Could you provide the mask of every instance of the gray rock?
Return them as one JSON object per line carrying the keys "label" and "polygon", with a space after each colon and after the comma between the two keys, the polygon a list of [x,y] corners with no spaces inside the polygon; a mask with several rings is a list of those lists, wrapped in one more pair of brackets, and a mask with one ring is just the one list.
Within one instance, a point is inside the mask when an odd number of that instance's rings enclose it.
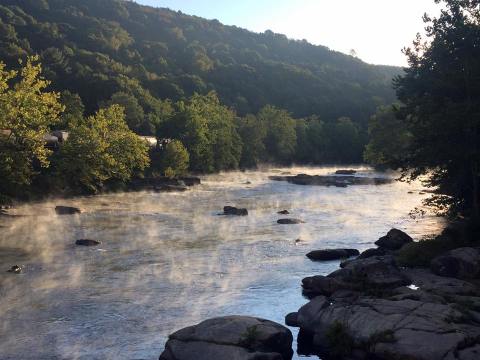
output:
{"label": "gray rock", "polygon": [[439,276],[452,277],[463,279],[479,278],[480,273],[480,253],[477,249],[468,247],[454,249],[433,259],[430,264],[431,271]]}
{"label": "gray rock", "polygon": [[368,289],[372,288],[379,289],[387,289],[410,284],[409,278],[403,274],[396,265],[393,257],[389,256],[373,257],[363,259],[357,259],[349,261],[345,264],[344,268],[338,270],[328,275],[328,277],[333,278],[344,283],[351,283],[351,288],[362,289]]}
{"label": "gray rock", "polygon": [[362,252],[358,257],[359,258],[367,258],[375,256],[382,256],[387,255],[387,251],[385,249],[381,248],[371,248]]}
{"label": "gray rock", "polygon": [[276,222],[279,224],[287,225],[290,224],[300,224],[305,223],[305,222],[299,219],[287,218],[283,218],[285,219],[280,219]]}
{"label": "gray rock", "polygon": [[294,313],[290,313],[285,316],[285,323],[287,326],[298,327],[298,321],[297,316],[298,318],[298,313],[296,312],[292,312]]}
{"label": "gray rock", "polygon": [[292,345],[293,338],[290,330],[279,324],[267,320],[243,316],[227,316],[206,320],[196,325],[182,329],[170,335],[164,351],[160,356],[160,360],[208,360],[212,359],[241,360],[286,360],[291,359],[293,354]]}
{"label": "gray rock", "polygon": [[299,174],[295,176],[270,176],[269,178],[274,181],[286,181],[298,185],[332,186],[345,187],[352,185],[378,185],[391,183],[393,179],[383,178],[359,177],[351,175],[315,175]]}
{"label": "gray rock", "polygon": [[298,313],[298,324],[304,332],[312,334],[313,345],[318,348],[326,348],[328,354],[329,339],[327,335],[334,324],[339,324],[352,339],[353,345],[367,351],[363,359],[391,359],[434,360],[443,359],[445,355],[458,349],[470,339],[475,338],[480,335],[480,327],[461,322],[464,317],[455,307],[448,304],[441,304],[418,301],[408,299],[404,300],[374,299],[364,296],[354,299],[337,300],[332,302],[328,298],[320,296],[314,299],[300,309]]}
{"label": "gray rock", "polygon": [[248,214],[248,210],[244,208],[238,208],[230,206],[225,206],[223,210],[224,210],[223,216],[224,215],[245,216],[249,215]]}
{"label": "gray rock", "polygon": [[88,239],[78,239],[80,240],[76,240],[75,244],[81,246],[96,246],[101,244],[101,242],[99,241]]}
{"label": "gray rock", "polygon": [[77,214],[81,213],[81,210],[79,208],[66,206],[56,206],[55,209],[56,214],[59,215],[70,215]]}
{"label": "gray rock", "polygon": [[287,210],[281,210],[283,211],[279,211],[278,214],[285,215],[287,215],[291,213]]}
{"label": "gray rock", "polygon": [[322,250],[316,250],[311,252],[306,255],[309,259],[317,261],[325,261],[343,259],[360,255],[359,251],[355,249],[324,249]]}
{"label": "gray rock", "polygon": [[402,231],[397,229],[391,229],[387,234],[374,243],[381,248],[389,250],[398,250],[406,244],[414,241],[409,235]]}

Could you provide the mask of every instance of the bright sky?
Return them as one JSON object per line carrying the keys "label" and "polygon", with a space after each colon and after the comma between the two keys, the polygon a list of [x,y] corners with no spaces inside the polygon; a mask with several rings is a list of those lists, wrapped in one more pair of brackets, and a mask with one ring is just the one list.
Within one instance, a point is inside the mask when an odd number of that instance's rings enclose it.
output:
{"label": "bright sky", "polygon": [[411,44],[417,32],[423,32],[422,15],[426,12],[431,15],[437,15],[440,7],[431,0],[135,0],[140,3],[157,7],[167,7],[173,10],[180,10],[185,13],[211,19],[216,19],[227,25],[234,25],[257,32],[263,32],[268,29],[295,39],[305,39],[314,44],[325,45],[332,49],[347,53],[354,48],[358,57],[371,64],[406,65],[406,58],[401,52],[402,48]]}

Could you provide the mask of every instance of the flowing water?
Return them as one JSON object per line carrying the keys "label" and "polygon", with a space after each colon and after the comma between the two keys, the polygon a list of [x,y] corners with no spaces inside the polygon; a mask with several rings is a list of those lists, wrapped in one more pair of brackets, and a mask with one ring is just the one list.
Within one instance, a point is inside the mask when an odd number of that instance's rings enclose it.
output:
{"label": "flowing water", "polygon": [[[417,238],[438,232],[441,225],[440,219],[432,216],[413,221],[407,214],[429,195],[421,194],[421,184],[394,183],[380,186],[366,185],[345,188],[296,185],[270,181],[267,176],[288,173],[330,174],[335,168],[289,168],[247,172],[233,172],[203,177],[202,184],[185,193],[123,193],[43,202],[20,206],[11,212],[19,217],[0,217],[0,359],[158,359],[169,333],[207,318],[229,314],[253,315],[283,323],[283,317],[308,301],[301,296],[301,278],[317,274],[327,274],[338,267],[338,262],[311,262],[304,255],[311,250],[332,247],[368,248],[392,227],[397,227]],[[293,217],[302,219],[307,223],[299,225],[277,225],[278,211],[288,209]],[[246,207],[250,214],[245,217],[218,216],[224,205]],[[55,216],[54,207],[61,204],[81,207],[83,211],[79,216]],[[79,238],[97,239],[103,243],[97,247],[80,247],[73,244]],[[5,271],[16,264],[25,266],[22,274],[10,274]],[[377,175],[364,167],[361,175]]]}

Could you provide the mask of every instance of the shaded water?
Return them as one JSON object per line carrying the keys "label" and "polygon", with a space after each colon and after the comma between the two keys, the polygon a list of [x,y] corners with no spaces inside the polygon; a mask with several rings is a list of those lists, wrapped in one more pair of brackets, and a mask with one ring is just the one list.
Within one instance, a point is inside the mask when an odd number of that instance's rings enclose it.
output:
{"label": "shaded water", "polygon": [[[19,207],[12,212],[22,217],[0,219],[0,349],[0,359],[157,359],[169,333],[207,318],[227,314],[241,314],[263,317],[282,323],[285,315],[296,310],[307,301],[301,296],[301,278],[315,274],[326,274],[337,268],[339,262],[313,263],[304,255],[312,249],[332,247],[352,247],[363,251],[392,227],[403,229],[416,238],[437,232],[441,224],[438,218],[428,216],[416,222],[408,217],[408,212],[421,203],[420,184],[395,183],[379,186],[353,186],[348,188],[301,186],[268,180],[268,176],[285,172],[319,174],[331,173],[334,168],[294,168],[246,172],[234,172],[204,177],[201,185],[185,193],[124,193],[37,203]],[[225,204],[249,208],[249,217],[217,216]],[[305,220],[301,225],[277,225],[277,211],[288,209],[293,217]],[[75,216],[56,216],[53,209],[58,204],[82,207],[83,213]],[[103,241],[97,248],[76,247],[73,242],[81,237]],[[24,274],[15,275],[4,272],[14,264],[24,264]],[[364,168],[366,175],[374,175]]]}

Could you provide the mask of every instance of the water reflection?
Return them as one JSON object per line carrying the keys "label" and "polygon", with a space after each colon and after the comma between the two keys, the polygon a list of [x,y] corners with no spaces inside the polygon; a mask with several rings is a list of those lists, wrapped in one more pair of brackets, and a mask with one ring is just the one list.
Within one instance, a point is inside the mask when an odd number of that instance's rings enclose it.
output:
{"label": "water reflection", "polygon": [[[156,359],[162,350],[167,335],[177,329],[210,317],[228,314],[243,314],[264,317],[283,323],[283,317],[307,301],[301,297],[300,282],[304,276],[328,273],[338,266],[338,262],[312,263],[304,255],[312,249],[328,247],[352,247],[364,250],[393,226],[401,228],[417,238],[438,231],[439,219],[428,217],[416,222],[406,215],[428,195],[420,195],[421,185],[397,183],[380,186],[358,186],[346,188],[302,186],[268,180],[268,176],[284,172],[318,174],[331,173],[335,168],[293,168],[219,174],[205,177],[202,185],[187,193],[128,193],[79,198],[62,201],[49,201],[23,206],[13,212],[20,217],[0,218],[0,263],[0,346],[2,359]],[[293,217],[305,220],[305,225],[277,226],[278,210],[288,209]],[[225,204],[249,209],[248,217],[217,216]],[[73,216],[56,216],[53,208],[59,204],[82,207],[84,213]],[[80,237],[99,240],[103,243],[97,248],[76,247],[73,242]],[[15,264],[24,264],[24,273],[16,276],[3,271]]]}

